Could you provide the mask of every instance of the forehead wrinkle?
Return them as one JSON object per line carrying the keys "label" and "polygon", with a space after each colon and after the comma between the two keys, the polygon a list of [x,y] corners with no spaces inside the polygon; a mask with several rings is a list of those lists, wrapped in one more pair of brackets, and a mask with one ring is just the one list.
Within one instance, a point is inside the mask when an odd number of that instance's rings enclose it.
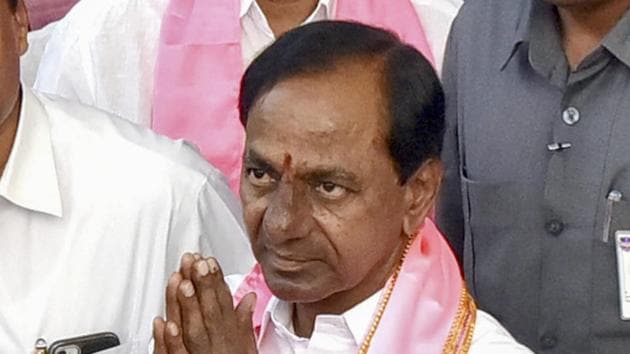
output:
{"label": "forehead wrinkle", "polygon": [[[308,167],[309,160],[299,161],[311,157],[316,157],[312,160],[322,161],[327,156],[337,157],[345,152],[335,148],[335,143],[340,142],[341,149],[349,149],[348,141],[352,141],[352,150],[357,149],[355,156],[361,159],[375,151],[384,152],[390,157],[388,144],[390,127],[389,111],[385,94],[386,84],[381,60],[348,61],[346,66],[340,66],[327,72],[304,76],[297,76],[281,81],[259,98],[250,112],[252,115],[248,127],[257,126],[256,140],[264,141],[264,147],[270,142],[281,148],[275,153],[275,167],[282,168],[284,153],[292,152],[292,168],[301,175]],[[332,92],[348,92],[354,96],[352,107],[345,106]],[[357,79],[371,83],[358,88],[350,90]],[[320,151],[302,150],[311,142],[320,147]],[[299,104],[314,106],[306,113],[298,111]],[[374,68],[373,72],[366,72],[366,65],[370,68]],[[294,152],[305,153],[305,156],[297,156]],[[298,100],[302,102],[296,105],[290,103]]]}
{"label": "forehead wrinkle", "polygon": [[[348,164],[348,160],[339,161],[340,157],[346,156],[347,152],[334,147],[337,141],[353,140],[355,144],[352,148],[354,156],[361,160],[366,160],[376,152],[386,152],[389,157],[386,135],[382,126],[371,129],[365,129],[360,123],[354,123],[345,134],[323,134],[316,136],[307,137],[299,135],[299,139],[295,139],[292,134],[273,135],[259,134],[255,137],[250,136],[247,142],[248,147],[264,159],[278,171],[283,170],[290,166],[293,171],[298,174],[303,174],[303,171],[318,168],[329,169]],[[323,142],[324,148],[318,150],[302,149],[312,141],[316,141],[319,145]],[[286,163],[287,155],[290,156],[290,165]],[[273,146],[274,150],[270,151],[266,148]],[[319,166],[311,166],[313,163]]]}
{"label": "forehead wrinkle", "polygon": [[274,156],[266,156],[255,147],[254,144],[249,144],[245,153],[245,160],[249,163],[267,165],[283,176],[288,175],[287,177],[291,179],[298,178],[307,178],[315,174],[328,174],[337,173],[345,175],[354,175],[353,173],[333,164],[328,165],[319,163],[313,166],[309,166],[309,160],[297,161],[290,152],[283,152],[275,153],[276,156],[281,155],[283,156],[282,162],[278,161],[274,161]]}
{"label": "forehead wrinkle", "polygon": [[312,163],[312,161],[306,160],[297,162],[293,159],[290,171],[292,178],[308,181],[337,177],[359,182],[361,180],[356,173],[351,170],[346,168],[340,164],[330,163],[328,164],[319,162]]}
{"label": "forehead wrinkle", "polygon": [[[315,140],[328,139],[332,138],[335,132],[339,131],[339,126],[334,120],[326,118],[329,117],[324,110],[320,110],[316,117],[305,117],[303,112],[297,112],[287,105],[268,102],[269,94],[253,109],[248,128],[259,127],[263,128],[262,138],[264,139],[270,134],[277,142],[288,143],[295,139],[299,140],[298,145],[303,145],[304,140]],[[309,124],[303,124],[306,120]]]}

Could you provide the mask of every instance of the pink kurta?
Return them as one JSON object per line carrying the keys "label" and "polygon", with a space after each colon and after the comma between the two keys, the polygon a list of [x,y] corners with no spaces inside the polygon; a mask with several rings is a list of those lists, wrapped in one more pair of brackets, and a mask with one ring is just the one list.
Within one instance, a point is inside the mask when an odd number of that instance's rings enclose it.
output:
{"label": "pink kurta", "polygon": [[[236,0],[171,0],[163,21],[159,46],[154,93],[152,126],[155,131],[173,138],[183,138],[198,146],[203,156],[226,175],[233,190],[238,193],[242,155],[245,141],[244,130],[239,120],[237,110],[240,79],[243,73],[241,43],[240,2]],[[415,10],[409,0],[336,0],[335,19],[356,21],[388,29],[398,34],[402,40],[415,46],[432,63],[433,57],[421,24]]]}
{"label": "pink kurta", "polygon": [[[403,265],[389,302],[370,347],[370,353],[422,354],[435,354],[442,353],[448,336],[458,312],[463,283],[457,261],[445,240],[428,217],[423,228],[416,238]],[[265,310],[272,294],[265,282],[260,266],[258,264],[251,273],[246,277],[234,295],[236,304],[248,293],[253,292],[257,293],[257,302],[253,318],[255,329],[260,328]]]}

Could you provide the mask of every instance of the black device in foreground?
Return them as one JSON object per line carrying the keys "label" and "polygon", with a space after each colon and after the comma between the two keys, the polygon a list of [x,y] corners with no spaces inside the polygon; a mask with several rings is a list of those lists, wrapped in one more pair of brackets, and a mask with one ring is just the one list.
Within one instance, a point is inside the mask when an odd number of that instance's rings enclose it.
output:
{"label": "black device in foreground", "polygon": [[59,340],[52,343],[48,350],[48,354],[91,354],[118,346],[120,343],[119,339],[116,334],[109,332],[103,332],[94,334]]}

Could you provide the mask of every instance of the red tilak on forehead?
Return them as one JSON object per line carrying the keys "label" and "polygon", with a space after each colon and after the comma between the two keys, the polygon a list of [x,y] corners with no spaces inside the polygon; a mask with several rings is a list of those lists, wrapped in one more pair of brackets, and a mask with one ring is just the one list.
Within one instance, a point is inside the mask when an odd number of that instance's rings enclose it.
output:
{"label": "red tilak on forehead", "polygon": [[283,173],[284,181],[288,183],[291,183],[293,179],[293,173],[294,175],[292,168],[292,157],[289,153],[285,153],[284,157],[283,166]]}

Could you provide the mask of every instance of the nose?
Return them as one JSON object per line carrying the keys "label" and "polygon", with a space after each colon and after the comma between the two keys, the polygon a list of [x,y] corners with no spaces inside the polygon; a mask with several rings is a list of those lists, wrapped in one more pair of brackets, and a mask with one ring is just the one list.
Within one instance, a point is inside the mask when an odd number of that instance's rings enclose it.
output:
{"label": "nose", "polygon": [[265,213],[263,223],[263,228],[269,241],[275,244],[279,244],[288,240],[300,238],[307,233],[305,229],[308,216],[308,204],[304,197],[303,191],[298,190],[294,184],[281,181],[270,202]]}

